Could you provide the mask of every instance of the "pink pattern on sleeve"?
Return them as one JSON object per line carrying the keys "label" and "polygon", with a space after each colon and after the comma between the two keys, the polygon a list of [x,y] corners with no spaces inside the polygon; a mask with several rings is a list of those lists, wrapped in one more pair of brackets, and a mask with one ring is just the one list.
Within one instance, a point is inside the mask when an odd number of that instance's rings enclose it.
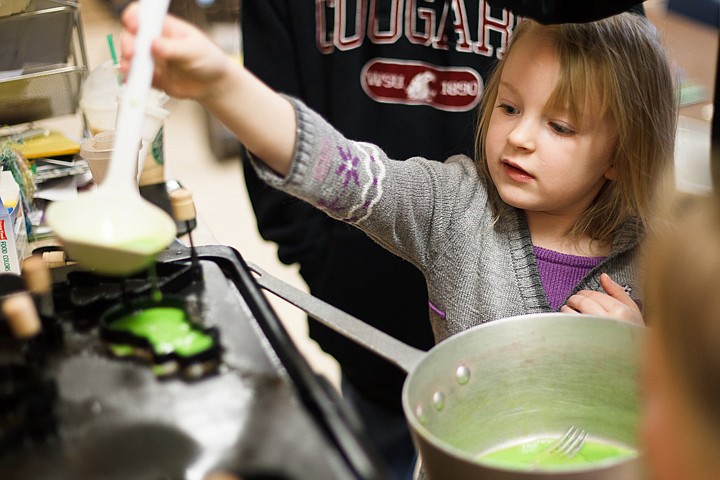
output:
{"label": "pink pattern on sleeve", "polygon": [[318,182],[323,182],[331,170],[333,159],[333,148],[328,140],[329,139],[324,139],[316,160],[312,168],[313,179]]}

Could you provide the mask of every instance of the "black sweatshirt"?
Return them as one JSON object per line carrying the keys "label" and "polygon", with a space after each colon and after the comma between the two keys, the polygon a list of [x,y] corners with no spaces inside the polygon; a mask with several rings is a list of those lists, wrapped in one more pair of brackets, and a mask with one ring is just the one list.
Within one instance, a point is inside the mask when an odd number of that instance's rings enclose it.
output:
{"label": "black sweatshirt", "polygon": [[[243,0],[241,16],[245,65],[274,89],[300,98],[349,138],[371,142],[383,148],[392,158],[403,159],[417,155],[440,160],[456,153],[473,154],[477,115],[476,106],[488,73],[504,50],[517,18],[477,0],[378,0],[372,1],[348,0]],[[280,260],[288,264],[297,262],[312,294],[414,346],[427,350],[434,344],[428,316],[427,293],[423,277],[414,267],[384,250],[354,228],[331,219],[321,212],[266,186],[246,164],[246,183],[262,237],[278,244]],[[310,336],[339,361],[344,377],[368,397],[388,407],[400,409],[401,388],[405,372],[315,322],[309,322]]]}

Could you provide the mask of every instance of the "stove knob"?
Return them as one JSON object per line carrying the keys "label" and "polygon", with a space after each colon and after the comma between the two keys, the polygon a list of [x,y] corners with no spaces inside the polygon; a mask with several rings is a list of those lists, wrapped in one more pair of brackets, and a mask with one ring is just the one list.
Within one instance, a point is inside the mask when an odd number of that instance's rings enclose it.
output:
{"label": "stove knob", "polygon": [[17,338],[24,339],[29,339],[36,336],[41,330],[41,324],[39,316],[34,303],[30,295],[26,293],[20,293],[6,298],[3,302],[2,307],[2,311],[6,318],[11,331]]}
{"label": "stove knob", "polygon": [[195,219],[196,213],[192,195],[187,189],[180,188],[169,193],[170,200],[172,205],[173,215],[177,221],[189,221]]}
{"label": "stove knob", "polygon": [[42,257],[48,266],[48,268],[64,267],[67,263],[66,253],[61,250],[56,251],[52,251],[43,253]]}

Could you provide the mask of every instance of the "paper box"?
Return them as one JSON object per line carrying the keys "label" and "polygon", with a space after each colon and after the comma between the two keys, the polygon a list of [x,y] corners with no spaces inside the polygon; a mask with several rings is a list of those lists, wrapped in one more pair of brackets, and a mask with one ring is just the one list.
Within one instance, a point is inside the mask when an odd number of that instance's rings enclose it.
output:
{"label": "paper box", "polygon": [[4,207],[0,209],[0,273],[7,272],[21,274],[21,261],[24,257],[25,250],[28,242],[23,209],[20,199],[20,190],[10,171],[1,171],[0,176],[0,198]]}

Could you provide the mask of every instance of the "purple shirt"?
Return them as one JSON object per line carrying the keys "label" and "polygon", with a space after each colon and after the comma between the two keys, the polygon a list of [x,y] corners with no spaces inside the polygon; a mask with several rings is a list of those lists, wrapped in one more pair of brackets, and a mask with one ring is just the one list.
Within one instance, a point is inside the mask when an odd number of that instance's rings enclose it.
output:
{"label": "purple shirt", "polygon": [[591,270],[602,262],[605,257],[589,257],[569,255],[535,246],[533,248],[536,258],[537,266],[548,301],[553,310],[557,310],[564,304],[569,294]]}

